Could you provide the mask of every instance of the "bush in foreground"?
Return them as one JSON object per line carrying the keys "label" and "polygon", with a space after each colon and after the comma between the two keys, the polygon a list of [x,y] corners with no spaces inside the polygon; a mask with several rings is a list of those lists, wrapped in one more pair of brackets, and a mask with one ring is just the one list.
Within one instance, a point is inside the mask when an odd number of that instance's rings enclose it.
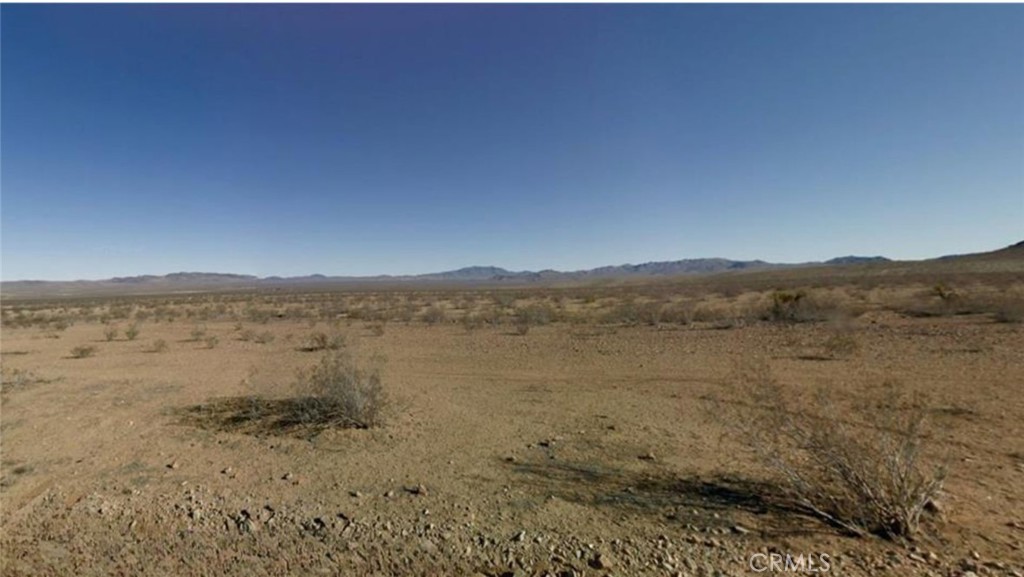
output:
{"label": "bush in foreground", "polygon": [[382,383],[379,370],[375,368],[367,369],[359,367],[351,355],[343,351],[334,351],[324,355],[318,364],[300,373],[297,384],[300,391],[304,395],[296,405],[295,419],[298,423],[326,427],[333,426],[363,428],[377,427],[383,424],[389,400]]}
{"label": "bush in foreground", "polygon": [[890,385],[878,404],[856,410],[842,410],[828,391],[820,390],[808,401],[788,393],[774,378],[765,364],[746,368],[739,373],[740,393],[752,404],[728,421],[732,427],[738,427],[760,461],[782,480],[788,495],[799,508],[856,535],[875,534],[892,539],[913,537],[918,531],[922,514],[941,489],[945,475],[944,467],[927,465],[924,457],[925,429],[927,409],[922,400],[902,393]]}

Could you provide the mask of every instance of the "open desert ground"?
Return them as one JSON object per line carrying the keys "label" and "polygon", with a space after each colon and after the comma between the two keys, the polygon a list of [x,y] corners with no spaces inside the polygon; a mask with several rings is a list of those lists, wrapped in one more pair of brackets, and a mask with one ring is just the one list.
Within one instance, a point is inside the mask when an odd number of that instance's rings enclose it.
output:
{"label": "open desert ground", "polygon": [[[844,575],[1023,575],[1024,569],[1024,331],[1021,275],[958,275],[948,286],[919,279],[816,283],[796,272],[785,290],[815,304],[793,316],[772,317],[776,276],[749,283],[661,282],[586,287],[282,291],[5,300],[2,346],[2,550],[4,575],[761,575],[751,557],[776,554],[815,560],[801,570]],[[924,394],[928,418],[921,457],[948,470],[913,539],[850,534],[785,500],[777,476],[750,451],[740,431],[764,408],[735,386],[746,366],[766,367],[787,390],[783,404],[797,414],[815,404],[813,392],[825,387],[846,406],[869,405],[884,386]],[[372,427],[318,427],[287,420],[288,400],[299,395],[296,372],[316,364],[333,342],[363,367],[375,367],[389,399],[383,424]]]}

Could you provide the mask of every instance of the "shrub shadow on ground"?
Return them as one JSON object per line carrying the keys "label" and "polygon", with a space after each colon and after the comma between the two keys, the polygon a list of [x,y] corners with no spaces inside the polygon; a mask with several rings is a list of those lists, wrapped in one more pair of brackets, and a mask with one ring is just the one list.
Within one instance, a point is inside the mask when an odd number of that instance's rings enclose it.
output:
{"label": "shrub shadow on ground", "polygon": [[741,523],[748,530],[753,520],[757,531],[766,535],[802,534],[827,532],[831,529],[792,502],[780,487],[771,483],[732,476],[679,476],[666,472],[646,473],[633,472],[598,464],[550,460],[526,463],[508,463],[520,483],[541,494],[550,495],[568,502],[587,506],[613,508],[625,513],[660,516],[668,521],[700,528],[732,528]]}
{"label": "shrub shadow on ground", "polygon": [[328,429],[346,428],[346,424],[333,420],[317,419],[309,408],[317,401],[310,397],[271,399],[253,396],[213,398],[204,403],[179,409],[175,412],[182,424],[209,431],[238,433],[256,436],[287,436],[303,438],[310,438]]}

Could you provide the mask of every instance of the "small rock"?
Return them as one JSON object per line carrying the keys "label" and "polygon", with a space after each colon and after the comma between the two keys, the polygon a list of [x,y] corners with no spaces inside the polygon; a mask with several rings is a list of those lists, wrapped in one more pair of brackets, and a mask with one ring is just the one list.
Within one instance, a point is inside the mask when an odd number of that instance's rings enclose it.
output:
{"label": "small rock", "polygon": [[521,530],[513,536],[512,540],[516,542],[521,542],[525,539],[526,535],[526,534],[525,530]]}
{"label": "small rock", "polygon": [[648,452],[645,454],[638,457],[642,460],[654,461],[656,458],[653,452]]}
{"label": "small rock", "polygon": [[750,532],[750,530],[742,526],[737,524],[732,527],[732,531],[738,534],[743,534],[743,535],[751,533]]}
{"label": "small rock", "polygon": [[591,560],[588,564],[593,568],[598,570],[607,569],[613,565],[612,558],[607,554],[598,552]]}
{"label": "small rock", "polygon": [[409,493],[415,495],[426,495],[427,491],[426,487],[421,484],[404,488]]}
{"label": "small rock", "polygon": [[179,464],[177,461],[175,461],[167,465],[167,468],[172,469],[178,469],[180,465]]}
{"label": "small rock", "polygon": [[395,493],[393,490],[389,490],[383,495],[387,498],[391,498],[394,497]]}
{"label": "small rock", "polygon": [[233,468],[229,466],[229,467],[224,468],[221,472],[222,474],[229,475],[229,476],[233,474]]}
{"label": "small rock", "polygon": [[282,476],[282,480],[288,481],[292,480],[295,476],[290,472],[289,472]]}

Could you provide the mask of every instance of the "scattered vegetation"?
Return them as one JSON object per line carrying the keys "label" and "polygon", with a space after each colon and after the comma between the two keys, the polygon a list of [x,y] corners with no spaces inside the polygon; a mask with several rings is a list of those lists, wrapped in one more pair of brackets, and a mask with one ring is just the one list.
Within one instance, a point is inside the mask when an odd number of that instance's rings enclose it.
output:
{"label": "scattered vegetation", "polygon": [[115,326],[111,325],[104,328],[104,336],[106,341],[114,341],[119,333],[119,329]]}
{"label": "scattered vegetation", "polygon": [[168,345],[166,341],[162,339],[156,339],[151,345],[149,352],[156,353],[160,353],[168,351]]}
{"label": "scattered vegetation", "polygon": [[125,334],[126,338],[130,341],[134,341],[138,336],[140,332],[139,326],[137,323],[133,323],[125,330]]}
{"label": "scattered vegetation", "polygon": [[0,366],[0,394],[6,394],[11,392],[29,387],[35,384],[53,382],[53,379],[46,379],[29,370],[12,368],[5,366]]}

